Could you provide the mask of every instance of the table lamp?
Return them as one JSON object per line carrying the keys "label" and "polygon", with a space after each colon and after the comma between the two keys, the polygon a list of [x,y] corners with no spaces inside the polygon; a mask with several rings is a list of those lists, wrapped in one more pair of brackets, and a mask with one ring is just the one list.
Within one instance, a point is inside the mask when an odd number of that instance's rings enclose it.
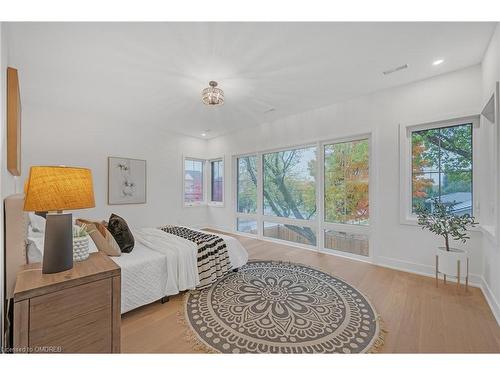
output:
{"label": "table lamp", "polygon": [[52,166],[33,166],[30,170],[25,193],[24,211],[47,212],[42,269],[42,273],[47,274],[65,271],[73,267],[73,237],[72,214],[61,212],[65,210],[74,210],[95,207],[91,169],[70,167]]}

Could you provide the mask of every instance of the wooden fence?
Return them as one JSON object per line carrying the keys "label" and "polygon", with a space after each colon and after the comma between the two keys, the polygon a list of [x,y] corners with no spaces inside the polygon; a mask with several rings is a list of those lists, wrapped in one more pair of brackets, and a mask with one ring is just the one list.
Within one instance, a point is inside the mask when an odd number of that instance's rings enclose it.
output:
{"label": "wooden fence", "polygon": [[[359,255],[368,256],[369,252],[369,243],[367,237],[363,235],[341,232],[330,231],[325,233],[324,247],[328,249],[333,249]],[[297,243],[315,246],[317,244],[311,244],[308,239],[296,232],[286,227],[282,224],[275,224],[277,225],[266,226],[264,229],[264,236]]]}

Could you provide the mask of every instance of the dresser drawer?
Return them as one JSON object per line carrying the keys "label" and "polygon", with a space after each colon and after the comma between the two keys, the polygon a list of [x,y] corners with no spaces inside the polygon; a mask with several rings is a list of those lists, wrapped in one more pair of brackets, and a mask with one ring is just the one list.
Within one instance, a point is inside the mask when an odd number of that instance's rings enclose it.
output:
{"label": "dresser drawer", "polygon": [[14,308],[13,351],[21,353],[49,353],[58,352],[81,353],[120,353],[121,297],[121,271],[118,265],[101,251],[89,255],[89,259],[74,263],[73,269],[53,274],[42,274],[40,264],[24,265],[18,273],[14,293]]}
{"label": "dresser drawer", "polygon": [[29,309],[29,346],[33,348],[49,346],[60,348],[64,352],[111,352],[112,322],[112,279],[108,278],[37,297],[31,299]]}

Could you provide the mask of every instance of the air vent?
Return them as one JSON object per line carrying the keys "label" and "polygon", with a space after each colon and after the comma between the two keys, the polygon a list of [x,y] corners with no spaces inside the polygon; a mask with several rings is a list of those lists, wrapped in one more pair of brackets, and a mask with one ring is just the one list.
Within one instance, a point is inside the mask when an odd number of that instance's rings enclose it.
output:
{"label": "air vent", "polygon": [[392,69],[384,71],[383,73],[384,75],[388,75],[394,73],[398,71],[403,70],[408,68],[408,64],[403,64],[405,65],[402,65]]}

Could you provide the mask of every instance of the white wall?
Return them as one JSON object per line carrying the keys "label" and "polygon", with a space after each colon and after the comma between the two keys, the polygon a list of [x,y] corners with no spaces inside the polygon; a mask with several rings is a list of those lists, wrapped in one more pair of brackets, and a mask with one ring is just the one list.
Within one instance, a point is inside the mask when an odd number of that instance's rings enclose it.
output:
{"label": "white wall", "polygon": [[[141,124],[130,125],[118,122],[108,115],[65,111],[56,107],[39,107],[26,102],[23,106],[22,134],[22,182],[26,179],[30,165],[62,165],[88,167],[92,169],[96,202],[96,208],[74,212],[74,216],[107,219],[112,212],[122,216],[133,226],[157,226],[171,223],[201,226],[206,224],[207,211],[203,208],[184,208],[182,204],[182,154],[201,158],[206,152],[207,141],[170,133]],[[108,206],[107,201],[107,156],[127,157],[147,160],[147,204],[119,205]]]}
{"label": "white wall", "polygon": [[[481,103],[481,69],[479,65],[416,83],[380,92],[286,118],[278,121],[213,139],[209,143],[210,157],[225,156],[227,161],[225,170],[226,176],[225,186],[228,203],[233,195],[231,182],[233,178],[231,165],[232,155],[343,137],[370,132],[373,138],[374,156],[372,172],[375,181],[371,187],[374,191],[371,207],[372,236],[371,249],[375,263],[427,274],[434,273],[434,249],[440,244],[440,239],[416,226],[400,225],[399,208],[399,143],[398,132],[399,124],[416,124],[480,113]],[[471,268],[473,282],[480,283],[483,265],[482,252],[482,233],[473,231],[471,240],[466,246],[472,255]],[[227,230],[234,230],[234,214],[232,204],[226,204],[224,208],[209,207],[209,220],[213,226]]]}
{"label": "white wall", "polygon": [[[8,58],[5,30],[5,23],[1,26],[1,87],[0,91],[1,107],[1,166],[0,183],[2,199],[11,194],[22,191],[24,182],[32,165],[62,165],[87,167],[92,169],[96,202],[96,208],[74,212],[75,217],[107,219],[112,212],[122,216],[134,227],[170,224],[183,224],[198,227],[206,226],[207,218],[207,210],[203,207],[184,208],[182,201],[182,156],[204,157],[207,153],[207,141],[171,133],[161,129],[156,129],[149,125],[145,115],[145,123],[135,124],[125,124],[116,120],[111,114],[89,113],[78,111],[78,102],[71,110],[59,107],[57,101],[42,107],[38,98],[32,98],[23,91],[23,62]],[[107,206],[107,156],[127,157],[147,160],[147,204]],[[6,166],[5,142],[6,124],[5,114],[6,70],[7,65],[19,68],[19,74],[22,108],[22,176],[16,179],[8,173]],[[0,215],[0,228],[3,228],[3,215]]]}
{"label": "white wall", "polygon": [[[500,322],[500,253],[498,240],[500,233],[500,222],[493,217],[491,221],[496,227],[496,240],[486,235],[483,241],[485,293],[499,322]],[[498,24],[489,46],[485,54],[482,64],[482,102],[484,105],[494,91],[496,82],[500,80],[500,26]],[[492,176],[498,178],[498,163],[494,163],[500,156],[498,155],[499,149],[496,149],[497,155],[495,155],[495,142],[498,147],[499,138],[495,138],[494,127],[482,118],[483,142],[489,146],[484,148],[481,157],[482,160],[489,161],[489,170]],[[494,206],[495,202],[499,202],[498,197],[499,192],[493,183],[483,186],[489,192],[483,195],[481,205],[484,211]],[[498,218],[498,204],[495,213]],[[493,199],[497,196],[497,200]]]}

